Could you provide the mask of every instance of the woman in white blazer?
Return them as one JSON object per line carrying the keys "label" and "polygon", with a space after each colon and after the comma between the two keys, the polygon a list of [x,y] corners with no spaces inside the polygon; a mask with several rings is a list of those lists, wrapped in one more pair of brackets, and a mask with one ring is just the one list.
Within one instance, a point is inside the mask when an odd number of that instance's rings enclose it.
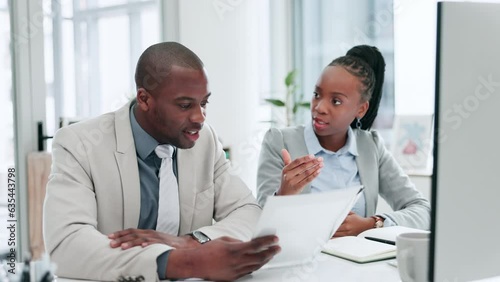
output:
{"label": "woman in white blazer", "polygon": [[[368,229],[386,226],[398,225],[422,229],[430,229],[430,204],[415,187],[389,152],[385,148],[379,134],[370,129],[378,111],[384,77],[385,65],[383,57],[377,48],[365,45],[353,47],[345,56],[336,59],[326,66],[315,85],[311,105],[311,120],[307,125],[280,129],[272,128],[265,134],[260,155],[257,180],[257,197],[260,204],[264,205],[268,196],[273,196],[320,192],[362,184],[365,188],[363,194],[334,236],[356,235]],[[379,193],[392,208],[393,212],[375,215]]]}

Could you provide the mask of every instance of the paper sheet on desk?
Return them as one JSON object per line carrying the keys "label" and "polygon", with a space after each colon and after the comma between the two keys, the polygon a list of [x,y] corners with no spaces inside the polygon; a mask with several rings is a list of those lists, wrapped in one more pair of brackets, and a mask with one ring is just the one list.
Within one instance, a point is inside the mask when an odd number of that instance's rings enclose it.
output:
{"label": "paper sheet on desk", "polygon": [[322,247],[339,227],[355,203],[362,189],[362,185],[328,192],[288,196],[269,197],[260,218],[254,233],[254,238],[269,235],[277,235],[279,238],[279,244],[282,250],[264,267],[276,267],[307,263],[314,259],[315,256],[320,253]]}

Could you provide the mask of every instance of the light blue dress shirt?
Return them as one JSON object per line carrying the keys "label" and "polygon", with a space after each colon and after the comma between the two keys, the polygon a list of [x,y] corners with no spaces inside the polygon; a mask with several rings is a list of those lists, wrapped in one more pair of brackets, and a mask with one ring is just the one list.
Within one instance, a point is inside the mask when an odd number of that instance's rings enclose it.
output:
{"label": "light blue dress shirt", "polygon": [[[356,139],[353,130],[349,127],[347,134],[346,144],[336,152],[329,151],[321,146],[317,137],[312,127],[312,122],[304,127],[304,133],[305,141],[309,154],[313,154],[317,157],[323,157],[324,166],[318,176],[311,182],[311,192],[314,193],[334,190],[359,185],[361,185],[356,159],[358,155]],[[366,201],[364,191],[353,207],[352,211],[361,217],[366,217]],[[384,217],[384,226],[387,227],[397,225],[389,218],[383,214],[378,216]]]}
{"label": "light blue dress shirt", "polygon": [[[312,123],[308,123],[304,129],[305,142],[309,153],[323,158],[324,167],[322,168],[321,173],[311,182],[311,192],[314,193],[330,191],[338,189],[360,185],[361,183],[356,162],[357,150],[356,138],[354,138],[352,129],[349,127],[347,134],[347,140],[345,145],[336,152],[325,149],[321,146],[317,137],[312,127]],[[366,218],[366,203],[364,191],[353,207],[352,211],[361,216]]]}

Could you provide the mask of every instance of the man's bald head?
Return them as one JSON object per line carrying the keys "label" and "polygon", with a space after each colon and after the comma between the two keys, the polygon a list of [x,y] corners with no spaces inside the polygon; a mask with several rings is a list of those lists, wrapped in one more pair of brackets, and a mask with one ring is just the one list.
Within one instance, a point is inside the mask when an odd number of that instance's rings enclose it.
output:
{"label": "man's bald head", "polygon": [[136,68],[135,76],[136,88],[143,88],[149,92],[153,92],[163,84],[167,80],[173,65],[198,70],[203,70],[203,63],[197,55],[189,49],[181,44],[176,42],[162,42],[149,47],[143,52],[138,61]]}

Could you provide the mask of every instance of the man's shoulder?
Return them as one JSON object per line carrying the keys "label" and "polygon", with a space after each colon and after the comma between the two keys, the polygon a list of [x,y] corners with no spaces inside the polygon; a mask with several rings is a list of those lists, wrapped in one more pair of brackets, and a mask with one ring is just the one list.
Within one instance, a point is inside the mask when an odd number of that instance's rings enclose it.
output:
{"label": "man's shoulder", "polygon": [[61,128],[59,131],[71,131],[78,135],[86,132],[90,132],[106,134],[114,132],[115,124],[124,121],[129,124],[130,122],[129,107],[130,103],[126,103],[128,104],[117,110],[106,113],[99,116],[81,120],[70,125]]}
{"label": "man's shoulder", "polygon": [[56,135],[64,135],[70,132],[76,135],[80,135],[91,132],[95,134],[99,132],[103,134],[108,133],[114,131],[114,122],[115,118],[114,113],[107,113],[96,117],[82,120],[63,127],[59,129],[56,133]]}
{"label": "man's shoulder", "polygon": [[89,143],[110,146],[116,144],[117,134],[117,127],[130,127],[130,120],[128,108],[125,106],[116,111],[103,114],[99,116],[79,121],[70,125],[63,127],[57,131],[54,137],[54,143],[66,144],[66,146],[75,146],[80,143],[85,144]]}

